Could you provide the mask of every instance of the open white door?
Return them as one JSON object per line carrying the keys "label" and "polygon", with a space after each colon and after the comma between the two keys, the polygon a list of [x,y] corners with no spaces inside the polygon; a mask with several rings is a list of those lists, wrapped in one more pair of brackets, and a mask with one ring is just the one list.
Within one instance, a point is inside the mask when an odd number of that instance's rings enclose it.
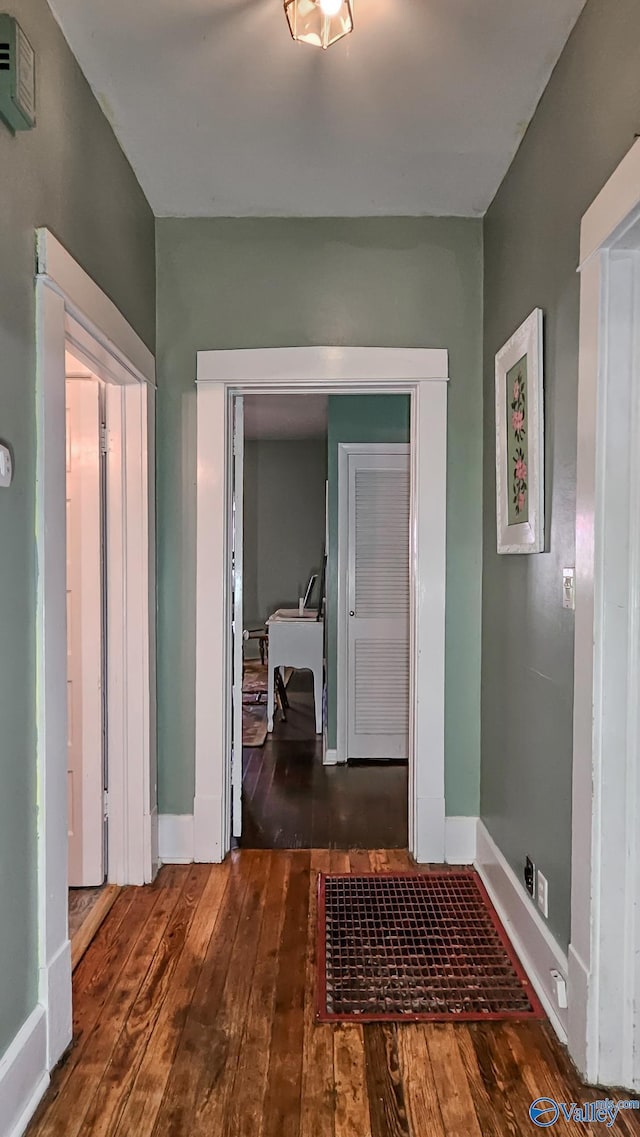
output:
{"label": "open white door", "polygon": [[233,402],[233,515],[232,536],[233,596],[233,708],[232,733],[232,836],[239,839],[242,832],[242,782],[243,768],[242,735],[243,633],[243,480],[244,430],[243,397],[237,396]]}
{"label": "open white door", "polygon": [[340,558],[346,555],[347,647],[347,758],[407,760],[409,755],[410,659],[409,624],[410,602],[410,469],[408,446],[387,447],[385,451],[360,449],[348,454],[346,509],[340,528]]}
{"label": "open white door", "polygon": [[67,465],[66,486],[67,508],[67,599],[68,813],[69,883],[72,887],[101,885],[105,878],[105,841],[103,716],[103,627],[100,385],[96,378],[70,378],[66,382]]}

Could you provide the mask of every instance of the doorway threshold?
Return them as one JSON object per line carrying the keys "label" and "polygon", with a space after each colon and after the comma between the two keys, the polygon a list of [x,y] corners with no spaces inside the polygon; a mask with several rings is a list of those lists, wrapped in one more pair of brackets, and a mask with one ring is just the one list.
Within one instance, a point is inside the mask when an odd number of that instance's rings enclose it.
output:
{"label": "doorway threshold", "polygon": [[69,889],[69,916],[72,971],[74,971],[112,907],[121,889],[119,885],[105,884],[99,888],[91,889]]}

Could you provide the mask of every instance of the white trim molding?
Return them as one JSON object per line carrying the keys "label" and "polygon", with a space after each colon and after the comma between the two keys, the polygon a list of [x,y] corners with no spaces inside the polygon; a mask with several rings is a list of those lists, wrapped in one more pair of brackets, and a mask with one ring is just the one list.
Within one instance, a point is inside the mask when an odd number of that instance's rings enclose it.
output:
{"label": "white trim molding", "polygon": [[317,347],[198,351],[197,378],[199,383],[224,383],[231,387],[267,389],[275,385],[285,390],[301,386],[304,390],[317,383],[325,391],[327,383],[339,390],[346,384],[353,383],[366,390],[370,386],[404,383],[431,381],[446,381],[448,377],[448,353],[446,349],[402,348],[369,348],[333,346]]}
{"label": "white trim molding", "polygon": [[640,678],[640,457],[637,444],[640,431],[640,140],[626,156],[582,219],[581,237],[576,526],[576,581],[572,828],[572,904],[571,908],[569,1052],[588,1082],[640,1090],[640,833],[637,820],[640,809],[640,708],[637,695]]}
{"label": "white trim molding", "polygon": [[[162,864],[188,864],[197,859],[194,852],[194,815],[159,814],[158,818],[159,830],[159,856]],[[478,817],[472,816],[454,816],[445,818],[445,863],[460,865],[475,864],[476,858]],[[327,750],[324,759],[324,765],[338,765],[336,750]]]}
{"label": "white trim molding", "polygon": [[46,1014],[44,1006],[38,1003],[0,1060],[0,1132],[7,1137],[21,1137],[49,1084],[49,1075],[47,1063],[47,1037]]}
{"label": "white trim molding", "polygon": [[502,853],[491,837],[483,822],[479,821],[477,827],[477,849],[475,865],[499,917],[528,976],[558,1036],[564,1044],[567,1040],[567,1010],[557,1007],[552,971],[557,971],[566,980],[568,972],[567,958]]}
{"label": "white trim molding", "polygon": [[155,660],[150,649],[155,608],[154,556],[149,548],[149,527],[154,508],[153,446],[147,447],[148,427],[152,424],[155,374],[153,356],[112,303],[46,229],[37,230],[36,317],[36,403],[37,425],[36,488],[37,610],[36,653],[37,683],[37,794],[39,990],[47,1037],[45,1069],[52,1069],[71,1040],[71,969],[67,919],[67,769],[66,492],[65,347],[68,341],[107,384],[107,427],[117,424],[117,453],[109,451],[107,476],[113,507],[107,544],[110,638],[108,685],[110,728],[110,881],[141,884],[150,879],[157,856],[151,846],[155,797],[155,759],[150,750],[156,729],[150,720],[155,691]]}
{"label": "white trim molding", "polygon": [[37,275],[64,299],[65,311],[76,320],[76,325],[90,333],[91,351],[98,344],[99,354],[93,362],[109,367],[114,359],[137,381],[142,380],[155,387],[155,360],[153,355],[113,303],[49,230],[43,228],[36,231],[37,251]]}
{"label": "white trim molding", "polygon": [[194,815],[159,814],[158,819],[158,826],[159,858],[162,863],[175,864],[186,864],[194,862]]}
{"label": "white trim molding", "polygon": [[640,140],[635,142],[582,218],[580,240],[580,262],[583,269],[588,259],[604,247],[610,246],[637,220],[639,200],[640,174]]}
{"label": "white trim molding", "polygon": [[411,619],[411,653],[413,673],[409,777],[409,848],[418,862],[443,861],[445,854],[444,752],[444,656],[445,634],[447,405],[448,359],[447,350],[325,347],[198,352],[197,373],[197,546],[196,589],[196,733],[194,827],[194,859],[220,861],[230,848],[231,632],[231,571],[229,551],[230,501],[230,405],[234,394],[336,392],[349,393],[402,392],[411,394],[412,577],[421,587],[413,589]]}
{"label": "white trim molding", "polygon": [[464,865],[474,864],[476,859],[478,818],[474,816],[447,816],[445,823],[445,857],[446,863]]}

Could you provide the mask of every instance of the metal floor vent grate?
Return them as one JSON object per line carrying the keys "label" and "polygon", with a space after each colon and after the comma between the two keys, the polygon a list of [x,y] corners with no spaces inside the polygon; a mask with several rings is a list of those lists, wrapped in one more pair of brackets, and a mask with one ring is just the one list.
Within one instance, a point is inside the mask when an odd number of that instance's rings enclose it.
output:
{"label": "metal floor vent grate", "polygon": [[433,1021],[544,1018],[544,1012],[476,873],[471,869],[419,873],[321,874],[319,879],[317,1019],[324,1021]]}

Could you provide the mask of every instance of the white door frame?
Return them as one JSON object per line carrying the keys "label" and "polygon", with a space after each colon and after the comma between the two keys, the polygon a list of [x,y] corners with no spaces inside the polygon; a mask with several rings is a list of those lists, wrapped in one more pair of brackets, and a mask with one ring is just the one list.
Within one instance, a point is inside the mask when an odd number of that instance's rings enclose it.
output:
{"label": "white door frame", "polygon": [[[347,624],[348,600],[348,574],[347,553],[349,545],[348,492],[348,463],[350,454],[410,454],[410,443],[352,443],[338,443],[338,517],[337,578],[338,582],[336,611],[337,615],[337,640],[336,677],[337,683],[336,728],[336,759],[338,763],[346,763],[348,748],[348,722],[346,693],[348,689],[348,647]],[[414,568],[413,559],[410,564],[410,571]],[[415,587],[411,582],[411,594]]]}
{"label": "white door frame", "polygon": [[640,1089],[640,745],[640,455],[640,235],[640,141],[633,146],[582,219],[580,262],[581,275],[576,528],[576,601],[575,634],[571,942],[569,949],[569,1051],[589,1082]]}
{"label": "white door frame", "polygon": [[243,592],[244,554],[244,399],[240,396],[233,400],[232,408],[233,452],[232,520],[233,536],[233,625],[240,632],[233,639],[233,674],[232,678],[233,710],[231,786],[232,799],[232,834],[236,839],[242,836],[242,781],[243,765],[242,742],[243,720],[242,690],[243,680],[243,616],[244,596]]}
{"label": "white door frame", "polygon": [[153,540],[155,363],[152,355],[110,300],[46,229],[37,230],[36,314],[37,318],[36,408],[37,416],[36,540],[38,570],[36,639],[37,687],[39,1000],[47,1016],[47,1061],[51,1069],[71,1040],[71,972],[67,896],[66,564],[65,345],[107,381],[107,421],[111,439],[107,476],[111,505],[107,543],[109,600],[109,774],[110,778],[109,881],[136,884],[151,880],[157,860],[157,811],[155,799],[155,758],[150,741],[155,735],[155,659],[152,651],[155,585]]}
{"label": "white door frame", "polygon": [[312,347],[208,351],[198,352],[197,375],[196,737],[195,744],[194,855],[195,861],[221,861],[230,848],[231,593],[228,510],[230,455],[230,400],[234,394],[265,393],[407,393],[411,394],[412,577],[417,583],[412,605],[412,697],[409,777],[409,848],[419,862],[445,861],[444,730],[447,409],[448,355],[447,350],[339,347]]}

